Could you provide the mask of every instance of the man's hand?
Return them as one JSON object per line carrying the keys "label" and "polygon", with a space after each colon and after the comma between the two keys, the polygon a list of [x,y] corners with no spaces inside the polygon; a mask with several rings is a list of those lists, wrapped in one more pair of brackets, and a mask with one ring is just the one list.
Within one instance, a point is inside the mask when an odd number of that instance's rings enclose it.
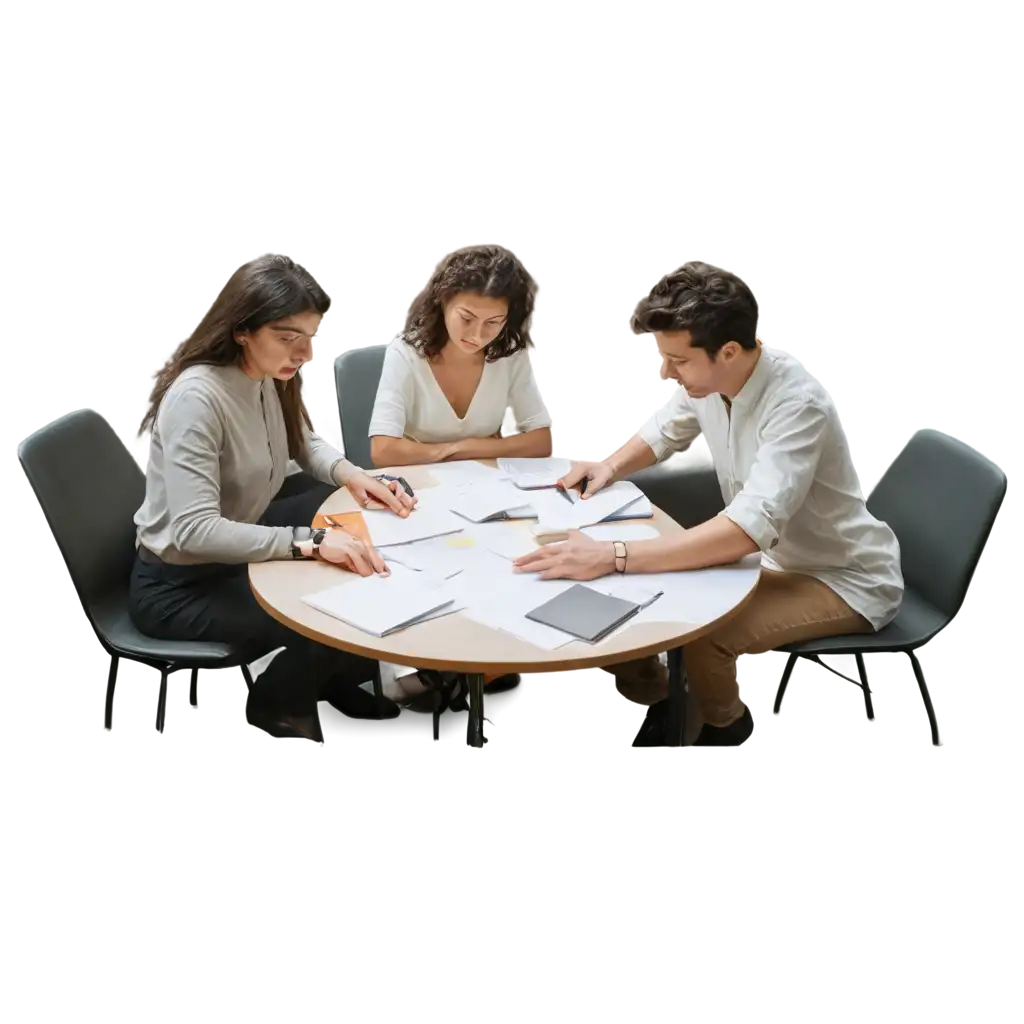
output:
{"label": "man's hand", "polygon": [[546,545],[514,561],[515,571],[540,573],[540,578],[546,580],[563,578],[583,581],[595,579],[613,572],[615,568],[614,545],[610,542],[598,542],[577,531],[570,531],[565,542]]}
{"label": "man's hand", "polygon": [[401,517],[407,517],[416,503],[417,499],[408,495],[398,481],[381,481],[364,472],[353,474],[347,481],[345,485],[357,503],[362,508],[377,508],[388,507]]}
{"label": "man's hand", "polygon": [[369,576],[376,572],[388,576],[389,570],[385,561],[376,548],[366,544],[360,539],[340,529],[329,529],[319,547],[319,553],[325,560],[351,570],[362,576]]}
{"label": "man's hand", "polygon": [[581,497],[585,499],[595,494],[613,481],[615,471],[608,462],[574,462],[570,470],[561,480],[562,485],[568,490],[580,484],[586,482],[581,488]]}

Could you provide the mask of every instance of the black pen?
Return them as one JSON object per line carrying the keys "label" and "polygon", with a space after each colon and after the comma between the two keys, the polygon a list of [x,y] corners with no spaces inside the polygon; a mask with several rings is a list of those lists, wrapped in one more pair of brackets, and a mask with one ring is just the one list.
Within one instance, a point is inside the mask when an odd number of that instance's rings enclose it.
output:
{"label": "black pen", "polygon": [[409,497],[414,497],[414,491],[404,477],[398,476],[393,476],[386,474],[380,474],[374,478],[380,481],[398,481]]}

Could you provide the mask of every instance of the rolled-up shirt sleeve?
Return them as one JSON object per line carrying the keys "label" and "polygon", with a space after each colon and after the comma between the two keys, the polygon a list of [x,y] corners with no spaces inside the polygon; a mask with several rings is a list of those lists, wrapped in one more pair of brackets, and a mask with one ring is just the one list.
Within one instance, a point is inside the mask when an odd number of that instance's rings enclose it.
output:
{"label": "rolled-up shirt sleeve", "polygon": [[368,436],[386,436],[400,438],[404,437],[411,404],[412,380],[411,369],[398,345],[405,345],[404,340],[388,345],[385,355],[375,401],[368,430]]}
{"label": "rolled-up shirt sleeve", "polygon": [[523,432],[550,427],[552,423],[550,415],[544,403],[535,378],[528,352],[523,350],[510,358],[512,362],[509,398],[518,431]]}
{"label": "rolled-up shirt sleeve", "polygon": [[761,442],[756,458],[743,487],[722,513],[743,530],[765,553],[776,545],[783,526],[802,505],[813,482],[828,428],[828,412],[809,399],[798,399],[782,403],[768,416],[761,433]]}
{"label": "rolled-up shirt sleeve", "polygon": [[701,432],[700,424],[684,389],[680,387],[676,394],[643,425],[638,432],[638,436],[652,449],[658,461],[662,461],[673,453],[686,450]]}

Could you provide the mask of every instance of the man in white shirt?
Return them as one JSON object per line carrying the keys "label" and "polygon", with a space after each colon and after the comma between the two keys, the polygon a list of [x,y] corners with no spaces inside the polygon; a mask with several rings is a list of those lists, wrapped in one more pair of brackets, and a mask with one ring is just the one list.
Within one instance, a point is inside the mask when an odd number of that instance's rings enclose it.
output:
{"label": "man in white shirt", "polygon": [[[669,537],[637,542],[598,542],[579,534],[517,560],[517,568],[550,578],[593,579],[615,571],[637,573],[696,569],[729,563],[760,550],[763,570],[754,597],[736,616],[711,633],[684,646],[685,666],[704,721],[697,745],[738,745],[752,733],[753,719],[739,697],[735,661],[741,653],[758,653],[797,641],[880,629],[896,615],[903,589],[898,543],[891,529],[868,513],[835,406],[826,391],[793,356],[761,345],[756,336],[757,304],[749,288],[734,274],[694,261],[663,278],[637,307],[631,322],[634,333],[653,333],[662,359],[661,377],[677,380],[681,390],[623,446],[603,463],[576,463],[563,484],[583,487],[583,497],[689,446],[700,432],[707,438],[727,507],[705,524]],[[619,688],[638,702],[652,704],[634,745],[663,745],[668,717],[665,676],[646,660],[615,667]],[[658,679],[654,692],[645,697],[629,687],[629,679]]]}

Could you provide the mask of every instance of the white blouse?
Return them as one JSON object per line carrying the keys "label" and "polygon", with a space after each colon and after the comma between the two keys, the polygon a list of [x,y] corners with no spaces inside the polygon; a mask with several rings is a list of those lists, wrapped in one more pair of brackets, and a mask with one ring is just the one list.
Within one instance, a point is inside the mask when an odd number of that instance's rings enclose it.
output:
{"label": "white blouse", "polygon": [[510,356],[486,364],[464,419],[458,417],[435,378],[428,361],[399,335],[387,347],[368,436],[405,437],[421,443],[445,443],[472,437],[491,437],[501,429],[507,408],[511,406],[520,433],[551,426],[551,420],[538,389],[527,350],[523,349]]}

